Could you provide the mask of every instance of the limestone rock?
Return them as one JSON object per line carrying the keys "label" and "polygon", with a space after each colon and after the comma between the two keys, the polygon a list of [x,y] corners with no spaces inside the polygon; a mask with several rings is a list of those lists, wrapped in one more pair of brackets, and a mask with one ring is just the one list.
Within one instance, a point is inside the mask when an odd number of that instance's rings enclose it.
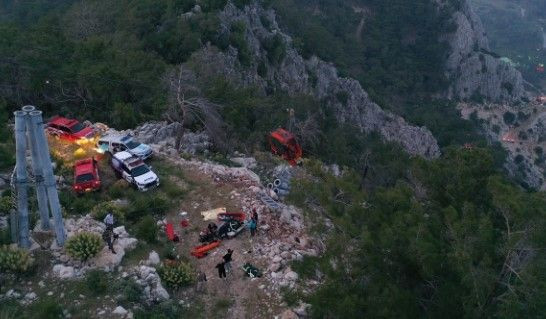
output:
{"label": "limestone rock", "polygon": [[[452,19],[457,27],[456,31],[445,37],[451,48],[446,64],[446,73],[452,84],[447,93],[448,98],[468,99],[474,96],[481,96],[491,101],[515,102],[527,97],[524,87],[524,81],[519,71],[490,52],[488,41],[485,35],[485,31],[479,18],[472,9],[469,0],[464,0],[461,5],[460,9],[453,14]],[[440,4],[442,1],[437,0]]]}
{"label": "limestone rock", "polygon": [[75,274],[74,269],[74,267],[69,266],[65,266],[61,264],[58,264],[53,267],[53,274],[57,277],[61,279],[66,279],[73,278]]}
{"label": "limestone rock", "polygon": [[299,319],[298,315],[291,310],[289,309],[287,310],[286,310],[280,315],[280,319]]}
{"label": "limestone rock", "polygon": [[112,313],[116,315],[124,316],[129,312],[126,309],[121,306],[117,306]]}
{"label": "limestone rock", "polygon": [[150,253],[148,259],[148,264],[151,265],[156,265],[160,263],[160,258],[157,252],[153,251],[151,252]]}

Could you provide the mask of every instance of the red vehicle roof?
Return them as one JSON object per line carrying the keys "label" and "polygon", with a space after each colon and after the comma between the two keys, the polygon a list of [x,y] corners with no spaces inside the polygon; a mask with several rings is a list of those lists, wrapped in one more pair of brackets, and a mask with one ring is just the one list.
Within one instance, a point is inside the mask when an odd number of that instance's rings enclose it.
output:
{"label": "red vehicle roof", "polygon": [[50,120],[49,124],[55,124],[64,126],[69,127],[71,127],[80,122],[74,119],[71,119],[59,116],[57,116]]}
{"label": "red vehicle roof", "polygon": [[94,163],[93,159],[89,158],[90,159],[85,159],[77,161],[75,164],[75,175],[79,175],[89,173],[94,173]]}

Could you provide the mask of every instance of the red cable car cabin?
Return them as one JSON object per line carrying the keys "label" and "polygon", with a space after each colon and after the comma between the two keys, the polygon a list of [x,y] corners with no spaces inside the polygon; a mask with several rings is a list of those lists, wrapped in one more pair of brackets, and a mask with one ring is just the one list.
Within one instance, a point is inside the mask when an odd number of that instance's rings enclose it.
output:
{"label": "red cable car cabin", "polygon": [[268,138],[272,153],[276,155],[280,156],[287,161],[293,166],[297,165],[297,161],[302,157],[302,148],[297,142],[293,134],[281,128],[280,128],[272,132],[271,132]]}

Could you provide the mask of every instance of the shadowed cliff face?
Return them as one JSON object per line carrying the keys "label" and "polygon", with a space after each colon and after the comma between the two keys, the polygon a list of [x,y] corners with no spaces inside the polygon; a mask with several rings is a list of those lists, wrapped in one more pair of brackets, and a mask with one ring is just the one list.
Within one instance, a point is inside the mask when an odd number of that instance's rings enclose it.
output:
{"label": "shadowed cliff face", "polygon": [[445,37],[452,49],[446,62],[446,72],[451,84],[447,94],[447,98],[460,99],[484,99],[497,102],[515,102],[527,97],[521,73],[509,64],[500,60],[498,56],[491,52],[489,46],[485,31],[479,18],[472,9],[470,4],[467,0],[463,0],[459,10],[452,15],[457,30]]}
{"label": "shadowed cliff face", "polygon": [[[440,151],[435,139],[427,128],[411,126],[403,118],[383,110],[371,100],[357,80],[339,77],[336,68],[331,64],[314,57],[306,60],[294,49],[291,38],[279,29],[274,12],[255,4],[239,9],[229,3],[220,14],[220,18],[224,32],[229,33],[234,23],[243,23],[245,27],[244,37],[250,52],[251,60],[245,67],[239,62],[237,49],[231,47],[225,52],[221,52],[211,47],[207,47],[192,56],[192,62],[202,68],[206,68],[206,72],[224,76],[240,86],[256,86],[265,92],[279,90],[294,94],[310,94],[318,100],[323,101],[334,110],[338,122],[357,126],[362,133],[378,132],[385,140],[399,143],[409,154],[432,158],[439,156]],[[281,38],[286,50],[281,59],[273,63],[267,50],[263,45],[276,36]]]}

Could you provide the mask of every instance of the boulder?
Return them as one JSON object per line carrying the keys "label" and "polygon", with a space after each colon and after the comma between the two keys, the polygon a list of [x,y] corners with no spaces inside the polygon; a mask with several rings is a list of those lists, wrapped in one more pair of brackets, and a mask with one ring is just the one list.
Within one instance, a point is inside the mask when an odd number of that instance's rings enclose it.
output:
{"label": "boulder", "polygon": [[278,272],[281,268],[282,267],[280,263],[274,263],[270,265],[269,270],[269,271],[274,272]]}
{"label": "boulder", "polygon": [[121,306],[117,306],[112,313],[116,315],[124,316],[129,312],[126,309]]}
{"label": "boulder", "polygon": [[285,279],[291,281],[296,281],[299,277],[297,273],[293,271],[288,271],[284,276]]}
{"label": "boulder", "polygon": [[306,317],[308,314],[308,310],[311,306],[310,304],[302,303],[296,308],[292,309],[294,313],[301,317]]}
{"label": "boulder", "polygon": [[290,309],[287,309],[280,315],[280,319],[299,319],[298,315],[291,310]]}
{"label": "boulder", "polygon": [[66,279],[73,278],[75,274],[74,268],[70,266],[65,266],[61,264],[58,264],[53,267],[53,275],[61,279]]}

